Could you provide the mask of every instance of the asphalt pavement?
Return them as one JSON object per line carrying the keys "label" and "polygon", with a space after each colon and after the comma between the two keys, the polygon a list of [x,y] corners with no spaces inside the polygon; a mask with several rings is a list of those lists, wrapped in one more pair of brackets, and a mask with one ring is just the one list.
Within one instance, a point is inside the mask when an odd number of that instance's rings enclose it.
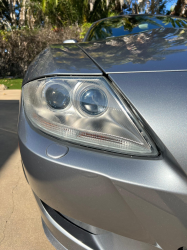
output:
{"label": "asphalt pavement", "polygon": [[4,91],[0,91],[0,250],[54,250],[54,248],[48,241],[45,235],[42,227],[40,214],[32,192],[30,187],[26,181],[22,170],[20,154],[18,149],[17,128],[18,115],[19,105],[20,91],[11,91],[8,90]]}

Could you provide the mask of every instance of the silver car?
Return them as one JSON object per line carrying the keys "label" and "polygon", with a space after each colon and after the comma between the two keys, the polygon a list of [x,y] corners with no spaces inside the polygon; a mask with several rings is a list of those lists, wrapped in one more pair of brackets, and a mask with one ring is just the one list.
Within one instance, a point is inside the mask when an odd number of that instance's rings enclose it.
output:
{"label": "silver car", "polygon": [[41,212],[43,226],[46,235],[56,249],[73,250],[183,250],[187,248],[187,19],[168,16],[130,15],[103,19],[93,24],[82,42],[68,41],[59,45],[52,45],[40,53],[30,66],[23,81],[18,130],[23,169],[27,180],[32,189]]}

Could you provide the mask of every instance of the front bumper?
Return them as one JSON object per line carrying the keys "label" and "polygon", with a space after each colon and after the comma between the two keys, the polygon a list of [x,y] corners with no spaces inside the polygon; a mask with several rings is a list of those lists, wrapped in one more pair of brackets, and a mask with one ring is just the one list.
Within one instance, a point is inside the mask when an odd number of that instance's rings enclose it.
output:
{"label": "front bumper", "polygon": [[[29,183],[37,198],[44,222],[57,240],[68,250],[88,249],[101,250],[123,250],[127,247],[128,250],[151,250],[160,248],[166,250],[178,250],[180,247],[187,246],[187,185],[186,176],[169,156],[167,150],[157,158],[153,159],[130,157],[95,150],[82,147],[58,140],[34,129],[25,116],[23,106],[21,106],[19,124],[19,140],[21,155],[25,168],[25,172]],[[94,234],[92,238],[95,245],[91,247],[74,237],[61,226],[58,220],[51,219],[49,214],[44,211],[41,200],[52,209],[72,218],[80,221],[99,229],[103,229],[106,233]],[[64,157],[57,159],[52,159],[46,155],[46,148],[53,143],[58,143],[66,146],[70,149]]]}
{"label": "front bumper", "polygon": [[158,250],[159,247],[153,246],[140,242],[109,232],[102,230],[102,233],[98,234],[94,234],[84,230],[74,224],[70,221],[66,219],[57,212],[45,204],[35,195],[36,200],[40,210],[42,217],[42,222],[45,233],[48,239],[53,245],[58,250],[76,249],[77,250],[93,250],[91,249],[98,250],[102,249],[113,250],[122,250],[127,249],[150,250]]}

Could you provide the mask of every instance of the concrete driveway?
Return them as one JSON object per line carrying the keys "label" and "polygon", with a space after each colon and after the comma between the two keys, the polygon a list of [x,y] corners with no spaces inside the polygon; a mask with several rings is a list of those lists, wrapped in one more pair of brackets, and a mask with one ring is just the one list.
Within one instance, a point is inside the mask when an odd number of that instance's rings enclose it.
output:
{"label": "concrete driveway", "polygon": [[48,241],[43,231],[40,214],[31,190],[25,179],[22,169],[20,156],[18,147],[17,130],[17,122],[19,102],[20,91],[16,91],[14,95],[11,90],[11,98],[8,91],[8,90],[0,93],[0,250],[54,250],[54,248]]}

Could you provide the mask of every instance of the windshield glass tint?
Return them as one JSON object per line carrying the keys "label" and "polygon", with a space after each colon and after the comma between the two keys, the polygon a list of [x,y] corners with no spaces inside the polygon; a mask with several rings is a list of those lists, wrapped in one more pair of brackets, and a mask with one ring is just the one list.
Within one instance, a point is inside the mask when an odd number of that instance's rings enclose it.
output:
{"label": "windshield glass tint", "polygon": [[122,36],[130,34],[142,32],[153,29],[160,28],[187,28],[187,20],[173,17],[165,16],[144,16],[140,15],[138,16],[122,16],[106,19],[99,22],[94,25],[91,29],[88,35],[86,40],[88,41],[92,41],[106,39],[111,37],[115,37]]}

